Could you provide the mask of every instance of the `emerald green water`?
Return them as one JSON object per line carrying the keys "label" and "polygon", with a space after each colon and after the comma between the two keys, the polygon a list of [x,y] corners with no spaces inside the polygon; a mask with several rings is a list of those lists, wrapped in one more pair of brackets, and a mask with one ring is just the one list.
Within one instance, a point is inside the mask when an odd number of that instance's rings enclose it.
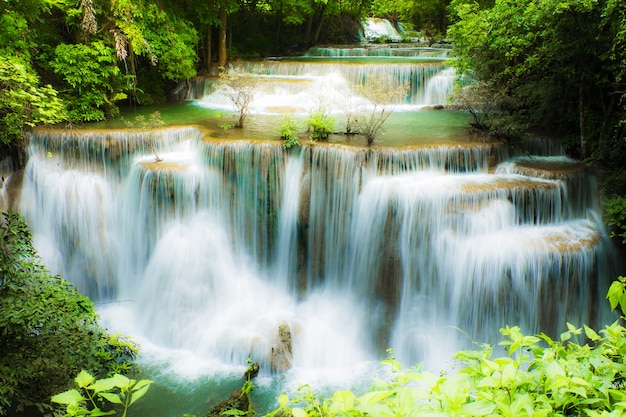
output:
{"label": "emerald green water", "polygon": [[[179,103],[152,107],[130,108],[123,108],[119,117],[104,122],[96,123],[89,126],[98,129],[116,129],[128,127],[142,127],[141,123],[137,121],[138,116],[147,122],[154,112],[159,112],[164,125],[182,125],[191,124],[203,126],[211,131],[214,137],[228,139],[280,140],[279,128],[284,119],[284,115],[251,114],[247,117],[243,129],[230,128],[236,119],[236,114],[224,110],[212,109],[188,103]],[[421,146],[467,142],[471,140],[468,131],[469,114],[460,111],[423,109],[418,111],[395,111],[384,124],[383,131],[373,145],[386,147]],[[330,142],[361,146],[365,144],[365,139],[359,135],[334,134],[329,138]],[[335,118],[335,130],[339,133],[345,131],[345,117],[338,114]],[[300,125],[301,137],[306,137],[306,116],[292,116]]]}

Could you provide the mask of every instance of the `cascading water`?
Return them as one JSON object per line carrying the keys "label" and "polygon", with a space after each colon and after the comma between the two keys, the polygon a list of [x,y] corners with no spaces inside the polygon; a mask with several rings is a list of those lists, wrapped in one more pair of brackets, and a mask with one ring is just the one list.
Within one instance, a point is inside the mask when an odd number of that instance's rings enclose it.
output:
{"label": "cascading water", "polygon": [[[557,334],[566,323],[597,325],[609,321],[603,296],[610,276],[606,240],[597,212],[595,184],[578,162],[557,156],[509,157],[501,144],[469,141],[395,148],[319,144],[288,151],[277,141],[223,140],[198,126],[138,131],[38,131],[33,134],[19,204],[32,229],[37,247],[50,269],[65,276],[96,301],[104,322],[140,341],[144,361],[173,402],[150,413],[168,415],[205,411],[197,398],[183,400],[178,387],[198,386],[218,391],[223,382],[241,371],[248,356],[262,364],[261,390],[276,392],[293,388],[300,382],[340,385],[368,381],[370,371],[390,346],[405,365],[424,362],[428,368],[441,369],[454,350],[468,347],[471,341],[496,343],[499,326],[520,325],[524,331]],[[291,368],[272,379],[273,353],[279,338],[279,328],[288,328],[292,339]]]}

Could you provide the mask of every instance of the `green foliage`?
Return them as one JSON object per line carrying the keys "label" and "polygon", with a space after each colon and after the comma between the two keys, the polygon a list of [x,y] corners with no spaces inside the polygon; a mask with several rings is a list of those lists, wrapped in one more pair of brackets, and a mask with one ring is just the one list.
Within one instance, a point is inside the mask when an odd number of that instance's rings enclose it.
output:
{"label": "green foliage", "polygon": [[39,86],[39,79],[30,66],[21,62],[17,59],[0,56],[0,141],[4,144],[16,143],[22,140],[25,129],[46,123],[57,123],[63,120],[65,116],[63,105],[56,95],[56,91],[50,86]]}
{"label": "green foliage", "polygon": [[[540,1],[496,0],[490,8],[466,0],[454,0],[450,6],[456,21],[447,32],[453,39],[458,73],[471,76],[494,91],[492,95],[506,98],[497,118],[517,119],[517,125],[543,128],[558,133],[578,136],[578,143],[567,151],[584,159],[590,150],[602,150],[594,156],[602,165],[610,147],[609,135],[625,136],[618,123],[626,117],[625,102],[618,103],[623,89],[616,87],[622,83],[626,61],[624,32],[626,28],[623,17],[626,13],[624,2],[617,1],[597,2],[592,0]],[[501,125],[512,132],[516,122],[505,121],[500,123],[493,119],[491,125]]]}
{"label": "green foliage", "polygon": [[[624,388],[626,373],[626,329],[616,322],[597,332],[586,326],[580,329],[568,324],[568,330],[561,334],[560,343],[543,334],[532,336],[524,335],[517,326],[500,329],[504,338],[500,344],[508,355],[494,358],[492,345],[483,345],[480,349],[463,351],[456,354],[455,361],[458,370],[450,375],[437,375],[414,368],[404,370],[392,357],[382,363],[391,370],[391,379],[375,381],[368,392],[359,396],[350,391],[338,391],[328,398],[324,398],[305,386],[290,401],[286,394],[278,398],[279,407],[268,415],[272,416],[290,414],[296,417],[331,416],[565,416],[626,416],[626,392]],[[580,337],[590,341],[584,345],[574,340]]]}
{"label": "green foliage", "polygon": [[321,107],[304,120],[308,127],[308,133],[311,140],[326,140],[334,130],[334,125],[335,119],[326,112],[326,110]]}
{"label": "green foliage", "polygon": [[294,146],[300,146],[300,141],[297,133],[299,129],[299,127],[295,120],[289,115],[284,115],[283,122],[280,126],[280,136],[284,141],[283,146],[286,150]]}
{"label": "green foliage", "polygon": [[143,115],[136,115],[133,121],[126,121],[126,128],[134,128],[151,129],[161,127],[166,123],[162,120],[160,111],[155,111],[150,114],[148,119]]}
{"label": "green foliage", "polygon": [[11,211],[0,215],[0,323],[0,416],[35,407],[42,413],[50,408],[49,399],[51,395],[67,388],[72,374],[76,375],[81,369],[87,369],[98,375],[105,375],[110,372],[132,372],[131,362],[138,353],[135,345],[121,337],[110,335],[98,325],[93,303],[60,277],[50,274],[41,263],[32,244],[32,237],[25,222],[21,216]]}
{"label": "green foliage", "polygon": [[623,316],[626,311],[626,277],[620,276],[617,280],[612,283],[608,290],[606,298],[609,300],[612,310],[614,310],[619,306]]}
{"label": "green foliage", "polygon": [[[146,394],[153,381],[144,379],[137,381],[120,374],[114,374],[111,378],[97,379],[83,369],[74,380],[78,389],[71,389],[51,397],[52,402],[65,405],[65,417],[71,417],[89,415],[93,417],[116,414],[114,407],[122,408],[122,417],[126,417],[128,409],[138,400]],[[105,411],[102,407],[110,409]]]}
{"label": "green foliage", "polygon": [[164,11],[159,9],[156,4],[150,4],[142,14],[141,29],[146,43],[150,46],[150,50],[156,57],[159,72],[164,79],[176,82],[194,77],[196,73],[195,65],[198,59],[195,50],[198,40],[198,33],[189,22],[179,18],[174,14],[168,14]]}
{"label": "green foliage", "polygon": [[51,64],[56,74],[62,77],[67,85],[65,96],[68,103],[70,118],[77,121],[90,121],[103,120],[107,117],[116,115],[120,112],[114,102],[127,98],[121,87],[120,71],[117,65],[115,50],[107,46],[101,41],[96,41],[89,45],[81,44],[61,44],[56,47],[55,58]]}
{"label": "green foliage", "polygon": [[606,224],[611,227],[611,237],[617,237],[622,239],[621,242],[626,245],[626,196],[621,196],[619,197],[614,197],[605,202],[605,211],[604,215]]}

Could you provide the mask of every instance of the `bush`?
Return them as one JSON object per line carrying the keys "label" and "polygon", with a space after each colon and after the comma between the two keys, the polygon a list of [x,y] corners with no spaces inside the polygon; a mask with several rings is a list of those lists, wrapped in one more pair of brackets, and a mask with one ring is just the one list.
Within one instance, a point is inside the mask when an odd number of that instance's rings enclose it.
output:
{"label": "bush", "polygon": [[300,142],[299,138],[297,134],[298,130],[298,125],[291,116],[285,114],[283,122],[280,127],[280,137],[284,140],[283,147],[288,149],[294,146],[299,146]]}
{"label": "bush", "polygon": [[328,138],[330,134],[334,131],[334,118],[329,115],[326,111],[322,110],[318,110],[311,115],[304,121],[307,123],[309,136],[312,140],[323,140]]}
{"label": "bush", "polygon": [[626,196],[619,197],[614,197],[608,200],[605,204],[605,220],[607,225],[611,227],[610,236],[621,238],[622,244],[626,244]]}
{"label": "bush", "polygon": [[105,45],[102,41],[96,41],[89,45],[81,44],[61,44],[56,47],[55,58],[51,64],[56,74],[62,77],[68,86],[65,97],[68,103],[70,118],[77,121],[95,121],[118,115],[119,110],[115,103],[120,100],[127,98],[120,74],[114,49]]}
{"label": "bush", "polygon": [[32,244],[32,238],[24,219],[16,213],[9,212],[0,214],[0,353],[0,416],[35,407],[42,413],[50,409],[50,396],[67,388],[73,375],[85,368],[99,377],[112,372],[128,372],[133,370],[131,362],[137,354],[136,346],[122,337],[110,335],[98,325],[94,305],[90,299],[78,293],[72,285],[60,277],[50,274],[41,263]]}
{"label": "bush", "polygon": [[[493,358],[493,346],[485,344],[478,349],[459,352],[454,357],[456,371],[450,375],[425,372],[416,367],[404,370],[392,356],[382,363],[390,372],[391,379],[375,381],[369,391],[360,396],[346,390],[336,392],[326,399],[304,386],[291,401],[285,393],[278,398],[279,407],[271,412],[270,416],[292,415],[296,417],[331,416],[524,416],[584,416],[593,417],[626,415],[626,329],[617,321],[598,332],[586,326],[577,328],[569,323],[557,342],[544,334],[525,336],[517,326],[500,329],[504,339],[499,343],[508,354]],[[610,288],[607,296],[614,310],[617,306],[626,307],[626,278],[620,277]]]}

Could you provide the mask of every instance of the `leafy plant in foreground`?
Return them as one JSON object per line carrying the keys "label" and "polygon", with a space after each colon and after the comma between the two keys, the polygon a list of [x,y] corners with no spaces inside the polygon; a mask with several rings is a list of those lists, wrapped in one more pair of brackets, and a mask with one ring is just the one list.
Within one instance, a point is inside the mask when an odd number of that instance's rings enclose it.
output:
{"label": "leafy plant in foreground", "polygon": [[23,218],[15,212],[0,213],[0,415],[22,412],[30,408],[35,408],[42,414],[50,410],[50,396],[67,388],[72,376],[85,369],[97,374],[119,373],[132,371],[132,361],[138,352],[136,346],[122,337],[108,334],[97,322],[97,317],[92,301],[77,292],[71,284],[60,277],[49,273],[41,263],[33,246],[30,232]]}
{"label": "leafy plant in foreground", "polygon": [[126,417],[128,409],[138,400],[145,395],[153,381],[149,380],[134,380],[120,374],[116,374],[109,378],[95,380],[97,379],[83,369],[75,379],[78,389],[71,389],[52,397],[52,401],[66,406],[65,417],[89,415],[93,417],[116,414],[115,409],[104,410],[100,407],[112,408],[116,406],[122,409],[122,417]]}
{"label": "leafy plant in foreground", "polygon": [[[348,390],[337,391],[329,399],[315,393],[305,385],[291,400],[284,394],[278,397],[278,408],[270,412],[269,416],[292,415],[296,417],[335,416],[548,416],[586,416],[590,417],[611,416],[626,416],[626,329],[616,321],[598,332],[587,326],[577,328],[569,323],[557,341],[544,334],[524,335],[518,326],[501,328],[503,339],[500,344],[508,354],[493,358],[494,348],[486,343],[478,349],[458,352],[454,358],[456,373],[438,375],[415,368],[403,370],[399,362],[392,358],[382,361],[390,370],[390,378],[375,381],[368,392],[360,396]],[[621,277],[611,287],[607,296],[613,307],[626,304],[626,278]]]}

